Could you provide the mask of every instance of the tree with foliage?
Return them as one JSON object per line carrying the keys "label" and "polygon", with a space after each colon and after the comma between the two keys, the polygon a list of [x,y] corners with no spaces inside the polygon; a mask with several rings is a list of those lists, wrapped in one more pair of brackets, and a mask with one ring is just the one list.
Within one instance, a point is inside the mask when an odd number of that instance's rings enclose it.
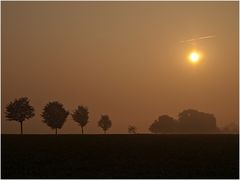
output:
{"label": "tree with foliage", "polygon": [[66,119],[69,114],[69,112],[64,109],[63,104],[60,103],[56,101],[52,102],[50,102],[45,106],[42,114],[41,115],[43,118],[43,122],[47,124],[47,125],[53,129],[55,129],[55,133],[57,136],[57,129],[61,129]]}
{"label": "tree with foliage", "polygon": [[214,132],[214,133],[219,131],[216,125],[216,119],[214,115],[212,114],[207,113],[192,109],[189,109],[185,110],[180,113],[179,114],[179,125],[178,129],[180,132],[195,133],[207,133]]}
{"label": "tree with foliage", "polygon": [[177,121],[173,118],[167,115],[162,115],[161,117],[160,115],[157,121],[156,119],[150,127],[149,130],[153,133],[168,133],[176,131],[177,127]]}
{"label": "tree with foliage", "polygon": [[131,134],[136,134],[137,128],[134,126],[129,126],[128,129],[128,133]]}
{"label": "tree with foliage", "polygon": [[20,123],[21,133],[22,135],[23,133],[23,121],[24,121],[31,118],[35,115],[34,113],[34,109],[29,103],[29,99],[26,97],[22,97],[18,99],[16,99],[12,102],[9,103],[6,108],[6,112],[5,112],[7,120],[12,121],[16,121]]}
{"label": "tree with foliage", "polygon": [[82,134],[84,134],[84,132],[83,127],[87,125],[86,124],[90,121],[88,121],[89,117],[89,112],[87,107],[79,106],[78,106],[76,110],[73,112],[72,117],[74,121],[75,121],[81,126]]}
{"label": "tree with foliage", "polygon": [[98,126],[102,128],[104,132],[105,135],[106,133],[106,132],[110,127],[111,129],[112,123],[108,115],[102,115],[98,123]]}

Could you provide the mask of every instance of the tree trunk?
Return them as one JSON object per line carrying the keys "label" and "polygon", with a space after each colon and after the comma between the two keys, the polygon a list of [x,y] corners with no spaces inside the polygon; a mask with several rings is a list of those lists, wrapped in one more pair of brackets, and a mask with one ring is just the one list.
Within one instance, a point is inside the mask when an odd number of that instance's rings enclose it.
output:
{"label": "tree trunk", "polygon": [[84,134],[83,127],[81,127],[82,133],[83,134]]}
{"label": "tree trunk", "polygon": [[55,135],[57,135],[57,127],[55,130]]}
{"label": "tree trunk", "polygon": [[21,135],[23,135],[23,122],[21,120],[20,124],[21,128]]}

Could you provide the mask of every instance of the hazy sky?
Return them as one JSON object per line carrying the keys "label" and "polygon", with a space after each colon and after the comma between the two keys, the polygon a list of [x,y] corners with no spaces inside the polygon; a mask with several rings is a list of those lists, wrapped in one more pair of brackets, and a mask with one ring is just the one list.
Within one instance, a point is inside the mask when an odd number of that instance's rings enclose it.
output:
{"label": "hazy sky", "polygon": [[[12,121],[6,121],[4,114],[6,103],[22,96],[28,96],[36,110],[36,117],[24,122],[24,133],[54,133],[41,119],[40,114],[44,105],[50,101],[57,100],[63,103],[65,108],[72,112],[77,105],[84,105],[88,107],[90,112],[90,122],[86,127],[86,133],[103,133],[97,124],[101,114],[108,114],[114,124],[108,133],[127,133],[128,125],[135,125],[139,132],[148,132],[149,125],[160,115],[167,114],[175,118],[182,110],[190,108],[205,112],[213,113],[217,119],[217,125],[221,127],[234,121],[238,121],[238,65],[238,2],[2,2],[1,14],[2,18],[2,112],[2,133],[20,133],[19,123]],[[81,133],[80,127],[69,117],[59,133]],[[193,47],[204,53],[200,63],[196,65],[190,64],[187,57]],[[213,34],[215,38],[198,41],[193,45],[189,43],[179,43],[180,41]]]}

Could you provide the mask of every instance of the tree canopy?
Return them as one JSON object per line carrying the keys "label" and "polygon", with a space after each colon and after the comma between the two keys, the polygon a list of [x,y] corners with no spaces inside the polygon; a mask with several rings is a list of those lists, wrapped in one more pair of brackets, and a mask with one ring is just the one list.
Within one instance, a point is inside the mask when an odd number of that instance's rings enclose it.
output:
{"label": "tree canopy", "polygon": [[7,120],[20,122],[21,130],[21,134],[23,134],[23,129],[22,124],[24,120],[32,118],[35,114],[34,113],[34,109],[29,103],[29,99],[26,97],[22,97],[18,99],[16,99],[12,102],[9,103],[6,108],[6,112],[5,112]]}
{"label": "tree canopy", "polygon": [[22,97],[18,99],[16,99],[12,102],[9,103],[6,108],[6,118],[11,121],[12,120],[20,122],[24,121],[24,120],[32,118],[35,114],[34,113],[34,109],[29,103],[29,99],[26,97]]}
{"label": "tree canopy", "polygon": [[218,128],[216,126],[216,119],[213,114],[202,112],[192,109],[182,111],[178,116],[179,118],[179,128],[178,126],[179,131],[184,132],[195,133],[214,132],[218,131]]}
{"label": "tree canopy", "polygon": [[98,123],[98,126],[102,128],[104,132],[105,134],[106,132],[112,125],[112,123],[108,115],[101,115],[101,117]]}
{"label": "tree canopy", "polygon": [[89,116],[89,112],[87,107],[82,106],[78,106],[76,110],[73,112],[72,117],[74,121],[75,121],[81,126],[82,130],[82,135],[83,133],[83,127],[86,126],[87,122],[88,123]]}
{"label": "tree canopy", "polygon": [[177,121],[173,118],[167,115],[161,115],[163,116],[159,116],[158,120],[155,120],[151,125],[149,129],[152,133],[162,133],[171,132],[175,132],[177,127]]}
{"label": "tree canopy", "polygon": [[43,122],[47,124],[51,128],[56,130],[56,135],[57,133],[57,129],[61,129],[66,119],[69,114],[69,112],[64,109],[63,104],[60,103],[56,101],[52,102],[50,102],[45,106],[42,114],[41,115],[43,118]]}

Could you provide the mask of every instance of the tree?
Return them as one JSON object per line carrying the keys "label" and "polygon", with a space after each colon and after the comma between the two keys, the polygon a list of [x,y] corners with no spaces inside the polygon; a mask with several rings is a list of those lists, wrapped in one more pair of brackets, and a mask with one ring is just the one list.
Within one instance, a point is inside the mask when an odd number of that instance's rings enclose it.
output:
{"label": "tree", "polygon": [[21,133],[22,135],[23,133],[23,121],[24,121],[31,118],[35,115],[34,113],[34,109],[29,103],[29,99],[26,97],[22,97],[18,99],[16,99],[12,102],[9,103],[6,108],[6,112],[5,112],[7,120],[12,121],[12,120],[16,121],[20,123]]}
{"label": "tree", "polygon": [[136,134],[137,128],[134,126],[129,126],[128,129],[128,133],[131,134]]}
{"label": "tree", "polygon": [[152,133],[160,133],[175,132],[177,127],[177,121],[173,118],[167,115],[161,115],[163,116],[159,116],[158,120],[155,120],[151,125],[149,129]]}
{"label": "tree", "polygon": [[180,132],[197,133],[205,133],[214,132],[214,133],[219,131],[216,125],[216,119],[213,114],[206,113],[197,111],[198,110],[191,109],[187,109],[189,110],[185,110],[180,113],[179,114],[179,126],[178,128]]}
{"label": "tree", "polygon": [[79,106],[77,108],[72,115],[72,117],[74,120],[75,121],[81,126],[82,134],[84,134],[83,127],[86,126],[87,122],[88,124],[89,114],[88,109],[87,107]]}
{"label": "tree", "polygon": [[66,119],[69,114],[69,112],[64,109],[63,104],[60,103],[56,101],[52,102],[50,102],[45,106],[42,114],[41,115],[43,118],[43,122],[47,124],[47,125],[53,129],[55,129],[55,133],[57,136],[57,129],[61,129]]}
{"label": "tree", "polygon": [[98,126],[102,128],[104,132],[105,135],[106,133],[106,132],[112,125],[112,124],[111,120],[110,120],[108,115],[102,115],[98,123]]}

